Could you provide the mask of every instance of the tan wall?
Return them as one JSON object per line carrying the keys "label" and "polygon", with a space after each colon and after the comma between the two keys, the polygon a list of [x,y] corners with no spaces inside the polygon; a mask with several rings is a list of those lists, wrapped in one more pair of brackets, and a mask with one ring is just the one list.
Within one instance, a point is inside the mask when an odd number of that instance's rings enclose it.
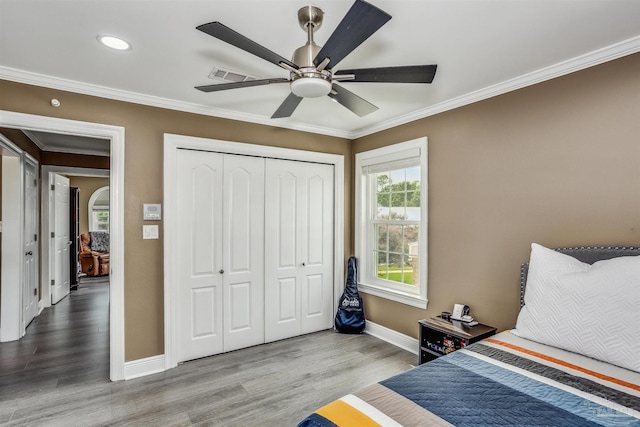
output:
{"label": "tan wall", "polygon": [[88,233],[89,229],[88,224],[88,203],[90,198],[97,189],[107,186],[109,186],[109,178],[86,177],[76,176],[69,177],[71,187],[78,187],[80,191],[79,194],[79,229],[81,234]]}
{"label": "tan wall", "polygon": [[19,148],[29,154],[33,157],[39,162],[41,162],[41,151],[36,144],[31,141],[22,131],[16,129],[4,128],[0,127],[0,133],[2,134],[10,141]]}
{"label": "tan wall", "polygon": [[[348,140],[332,137],[169,110],[133,104],[0,80],[0,109],[40,115],[120,126],[125,127],[125,219],[125,360],[130,361],[164,353],[163,331],[163,237],[161,231],[159,240],[142,240],[142,203],[163,203],[163,133],[169,133],[345,155],[345,159],[351,158],[351,147]],[[349,225],[352,214],[348,208],[351,197],[351,181],[345,182],[345,223]],[[350,253],[352,230],[346,226],[345,233],[345,255]],[[53,98],[60,99],[61,106],[53,109],[48,102]],[[346,176],[351,177],[350,163],[347,159],[345,167]]]}
{"label": "tan wall", "polygon": [[640,125],[640,53],[615,61],[359,139],[354,142],[354,153],[423,136],[429,138],[429,216],[428,307],[426,311],[365,295],[366,316],[374,322],[417,338],[419,319],[451,310],[454,303],[465,303],[471,306],[473,315],[481,321],[504,329],[514,326],[518,310],[519,264],[528,260],[531,241],[552,247],[600,244],[640,244]]}
{"label": "tan wall", "polygon": [[[353,206],[353,153],[427,135],[429,144],[429,308],[425,311],[365,295],[367,316],[375,322],[411,336],[417,336],[417,320],[452,308],[453,302],[468,303],[477,319],[503,329],[513,325],[517,314],[519,264],[527,259],[532,240],[550,246],[640,242],[640,156],[638,108],[640,53],[610,63],[356,140],[352,148],[348,140],[126,103],[0,80],[0,109],[121,126],[126,130],[125,190],[125,348],[127,361],[163,354],[163,239],[142,241],[142,203],[162,203],[162,150],[163,132],[339,154],[345,155],[345,256],[352,254]],[[55,96],[63,105],[55,110],[48,101]]]}

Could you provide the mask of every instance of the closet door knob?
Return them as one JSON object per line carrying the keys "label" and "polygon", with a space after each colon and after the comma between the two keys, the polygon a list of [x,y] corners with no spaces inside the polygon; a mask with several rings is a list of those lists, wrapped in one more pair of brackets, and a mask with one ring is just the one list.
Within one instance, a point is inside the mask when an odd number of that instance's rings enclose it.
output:
{"label": "closet door knob", "polygon": [[30,256],[34,255],[33,254],[33,252],[31,251],[28,252],[27,251],[25,255]]}
{"label": "closet door knob", "polygon": [[220,274],[224,274],[224,270],[222,269],[220,269],[219,272]]}
{"label": "closet door knob", "polygon": [[304,262],[302,262],[302,266],[306,266],[306,263]]}

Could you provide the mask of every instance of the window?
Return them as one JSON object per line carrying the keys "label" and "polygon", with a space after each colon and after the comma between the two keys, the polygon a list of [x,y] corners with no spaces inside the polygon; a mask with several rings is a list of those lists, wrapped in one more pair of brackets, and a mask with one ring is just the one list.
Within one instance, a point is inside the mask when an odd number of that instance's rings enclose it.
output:
{"label": "window", "polygon": [[109,186],[97,189],[90,197],[88,205],[88,214],[89,231],[104,231],[109,232]]}
{"label": "window", "polygon": [[427,138],[414,140],[356,154],[356,255],[360,262],[359,287],[361,291],[417,307],[426,308],[427,297]]}

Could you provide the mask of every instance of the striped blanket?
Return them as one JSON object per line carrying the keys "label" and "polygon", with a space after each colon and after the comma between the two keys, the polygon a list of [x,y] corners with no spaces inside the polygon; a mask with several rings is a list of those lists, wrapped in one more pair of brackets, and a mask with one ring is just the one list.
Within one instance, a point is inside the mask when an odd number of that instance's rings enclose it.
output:
{"label": "striped blanket", "polygon": [[613,426],[640,426],[640,373],[624,369],[576,354],[523,339],[508,332],[504,332],[346,396],[321,408],[300,423],[298,427],[337,427],[402,426],[406,427],[449,426]]}

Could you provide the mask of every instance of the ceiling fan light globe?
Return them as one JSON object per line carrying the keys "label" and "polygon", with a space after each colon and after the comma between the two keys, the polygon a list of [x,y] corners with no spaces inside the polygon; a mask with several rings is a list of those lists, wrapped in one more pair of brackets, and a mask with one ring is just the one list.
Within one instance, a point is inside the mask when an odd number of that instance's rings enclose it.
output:
{"label": "ceiling fan light globe", "polygon": [[311,98],[325,96],[329,94],[332,86],[330,81],[320,78],[306,77],[308,78],[300,78],[291,82],[291,92],[297,96],[304,98]]}

